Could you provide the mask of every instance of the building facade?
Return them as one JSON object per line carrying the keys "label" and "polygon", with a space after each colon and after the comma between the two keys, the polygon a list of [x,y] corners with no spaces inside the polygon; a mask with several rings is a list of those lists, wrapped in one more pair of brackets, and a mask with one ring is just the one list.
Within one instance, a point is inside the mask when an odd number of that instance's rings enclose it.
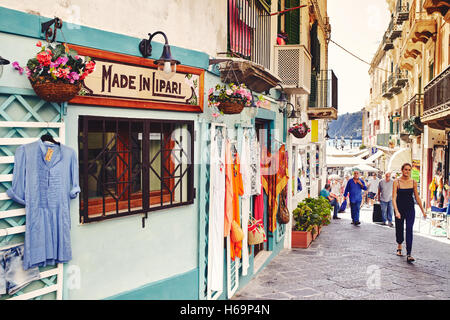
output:
{"label": "building facade", "polygon": [[[264,208],[263,219],[267,241],[259,245],[249,246],[248,271],[243,273],[242,259],[231,259],[229,236],[220,248],[212,246],[210,203],[215,202],[210,190],[211,131],[217,127],[225,127],[230,141],[235,141],[237,154],[242,152],[242,136],[247,129],[256,131],[260,144],[275,155],[284,144],[289,154],[289,203],[294,206],[297,187],[298,167],[293,166],[296,154],[309,154],[309,171],[323,183],[326,176],[324,139],[327,119],[336,115],[327,99],[329,72],[320,72],[327,69],[327,40],[329,29],[325,1],[305,1],[306,8],[298,8],[287,20],[271,13],[303,5],[300,1],[228,0],[224,1],[168,1],[111,3],[107,1],[62,3],[4,1],[0,10],[0,56],[23,66],[38,50],[36,42],[45,43],[44,25],[49,22],[58,43],[63,42],[83,56],[90,56],[96,63],[96,71],[83,83],[88,92],[65,103],[49,103],[37,97],[26,77],[19,74],[12,64],[4,66],[0,82],[0,127],[2,131],[0,165],[0,247],[23,242],[26,220],[24,208],[14,203],[6,194],[13,178],[15,149],[20,145],[35,141],[46,131],[77,152],[81,193],[70,204],[72,258],[70,262],[40,269],[41,280],[35,281],[16,294],[0,299],[229,299],[285,247],[289,248],[290,225],[275,224],[272,230],[268,228],[270,218],[267,193],[263,198]],[[258,108],[247,108],[239,114],[218,116],[216,108],[208,107],[208,91],[217,85],[231,82],[243,83],[266,102]],[[146,57],[139,43],[162,30],[168,40],[172,56],[181,62],[171,79],[158,76],[154,62],[163,50],[162,35],[151,41],[152,52]],[[293,105],[300,106],[301,118],[313,129],[306,138],[295,140],[286,131],[293,121],[279,102],[280,92],[285,92]],[[284,45],[277,45],[277,33],[287,27],[299,31],[296,48],[303,50],[301,58],[277,57]],[[290,92],[279,66],[295,62],[301,66],[296,77],[302,81],[300,96],[293,85]],[[212,287],[211,251],[223,256],[223,273],[219,271],[221,286]],[[321,187],[311,179],[309,186],[303,188],[312,196],[317,196]],[[63,26],[56,28],[52,17],[59,17]],[[250,212],[254,211],[252,198]]]}
{"label": "building facade", "polygon": [[[378,147],[385,152],[386,160],[379,166],[381,170],[399,171],[402,162],[410,162],[413,166],[413,176],[420,184],[419,188],[423,200],[430,208],[432,199],[429,186],[437,171],[448,185],[448,155],[449,109],[449,98],[447,94],[450,88],[446,78],[450,64],[449,55],[449,42],[450,26],[447,12],[450,5],[448,1],[438,2],[425,0],[399,1],[387,1],[391,15],[391,21],[373,58],[369,72],[371,80],[370,99],[365,108],[366,116],[365,120],[366,132],[364,139],[368,146]],[[439,154],[438,160],[434,155]]]}

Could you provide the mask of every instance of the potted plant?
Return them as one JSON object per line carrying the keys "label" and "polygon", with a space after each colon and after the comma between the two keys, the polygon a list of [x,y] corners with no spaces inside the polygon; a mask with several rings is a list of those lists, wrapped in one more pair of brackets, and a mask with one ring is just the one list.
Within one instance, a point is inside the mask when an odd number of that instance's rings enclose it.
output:
{"label": "potted plant", "polygon": [[76,51],[68,48],[67,44],[57,44],[54,46],[50,43],[46,48],[39,40],[36,45],[42,49],[34,57],[29,59],[25,68],[20,67],[17,61],[13,63],[13,66],[21,75],[25,69],[28,78],[34,90],[39,97],[50,102],[65,102],[70,100],[80,92],[81,84],[85,77],[94,71],[95,67],[95,62],[88,57],[82,57],[78,56]]}
{"label": "potted plant", "polygon": [[420,136],[423,131],[423,124],[422,124],[419,116],[411,116],[410,119],[404,121],[403,123],[403,127],[406,133],[412,136]]}
{"label": "potted plant", "polygon": [[317,215],[316,219],[313,222],[317,227],[318,234],[320,234],[321,228],[331,223],[331,215],[332,207],[327,199],[321,197],[318,198],[307,198],[303,201],[311,208],[313,214]]}
{"label": "potted plant", "polygon": [[208,106],[214,106],[218,108],[222,114],[240,114],[244,107],[252,107],[253,96],[250,90],[248,90],[244,84],[237,85],[233,83],[222,85],[218,84],[213,88],[210,89],[208,93]]}
{"label": "potted plant", "polygon": [[288,132],[295,136],[297,138],[303,138],[311,131],[306,122],[302,122],[304,123],[299,123],[295,124],[290,128],[289,128]]}
{"label": "potted plant", "polygon": [[292,244],[291,244],[293,248],[308,248],[312,241],[313,240],[314,224],[311,222],[312,210],[306,203],[300,202],[297,206],[297,208],[293,210],[293,217],[294,221],[292,229]]}

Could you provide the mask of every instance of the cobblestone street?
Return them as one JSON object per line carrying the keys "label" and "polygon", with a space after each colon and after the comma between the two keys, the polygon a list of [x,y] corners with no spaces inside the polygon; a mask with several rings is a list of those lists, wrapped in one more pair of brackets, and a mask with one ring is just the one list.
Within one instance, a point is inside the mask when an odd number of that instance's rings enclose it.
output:
{"label": "cobblestone street", "polygon": [[[287,300],[294,299],[320,299],[339,300],[343,299],[398,300],[450,299],[450,241],[443,237],[432,237],[414,232],[412,255],[417,259],[413,265],[406,263],[406,256],[396,257],[395,228],[375,224],[371,222],[372,210],[364,207],[361,211],[361,225],[357,227],[350,224],[350,212],[340,214],[341,220],[333,220],[330,225],[323,228],[321,233],[308,249],[299,249],[285,250],[268,264],[252,281],[235,295],[234,299],[252,300],[263,299]],[[424,229],[425,220],[419,224],[420,218],[416,218],[414,230]],[[403,254],[407,250],[404,245]]]}

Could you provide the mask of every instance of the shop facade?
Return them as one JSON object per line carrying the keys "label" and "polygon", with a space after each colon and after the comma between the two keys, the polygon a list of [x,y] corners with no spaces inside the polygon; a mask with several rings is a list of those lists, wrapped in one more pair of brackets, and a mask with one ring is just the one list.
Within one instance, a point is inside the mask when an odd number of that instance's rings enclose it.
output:
{"label": "shop facade", "polygon": [[[287,227],[278,223],[269,210],[267,194],[263,196],[263,221],[266,228],[267,241],[258,246],[250,246],[247,271],[243,274],[241,258],[231,259],[229,236],[218,251],[223,251],[222,290],[211,290],[211,265],[211,239],[209,206],[211,202],[209,168],[212,128],[226,126],[228,139],[234,142],[238,154],[242,153],[242,136],[249,131],[256,132],[260,143],[272,154],[277,154],[286,141],[284,114],[279,112],[278,93],[274,88],[262,93],[266,103],[253,114],[245,110],[240,114],[215,117],[213,108],[208,108],[208,90],[222,83],[221,72],[211,64],[211,54],[208,46],[204,50],[171,46],[172,55],[182,62],[169,80],[157,72],[153,61],[158,58],[163,46],[153,41],[153,56],[144,59],[139,50],[140,38],[65,22],[56,41],[64,41],[80,55],[91,57],[96,63],[96,69],[84,82],[85,95],[79,95],[67,103],[48,103],[36,96],[27,79],[11,67],[5,67],[0,83],[1,129],[5,134],[0,142],[3,153],[1,159],[1,246],[22,242],[26,222],[24,209],[13,202],[6,194],[13,178],[14,150],[20,145],[38,140],[43,133],[48,132],[77,153],[81,192],[76,200],[70,202],[70,234],[73,258],[70,262],[40,269],[41,278],[14,295],[0,298],[91,299],[228,299],[283,249]],[[24,66],[29,58],[37,52],[36,41],[44,42],[40,24],[52,19],[1,7],[2,22],[0,28],[1,55]],[[225,34],[211,39],[220,44]],[[227,6],[218,6],[218,10],[225,12]],[[249,206],[253,213],[253,199]]]}

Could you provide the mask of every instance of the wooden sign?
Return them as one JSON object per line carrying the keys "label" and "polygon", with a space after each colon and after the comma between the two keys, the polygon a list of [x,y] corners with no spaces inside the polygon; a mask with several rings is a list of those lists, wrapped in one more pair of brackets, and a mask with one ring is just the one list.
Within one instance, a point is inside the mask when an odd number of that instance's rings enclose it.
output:
{"label": "wooden sign", "polygon": [[82,89],[82,94],[75,97],[69,103],[119,107],[124,107],[195,112],[203,112],[204,78],[204,70],[196,68],[178,65],[177,72],[169,78],[164,72],[158,71],[152,59],[142,58],[71,45],[70,47],[77,51],[79,55],[90,56],[96,63],[95,71],[84,79]]}

